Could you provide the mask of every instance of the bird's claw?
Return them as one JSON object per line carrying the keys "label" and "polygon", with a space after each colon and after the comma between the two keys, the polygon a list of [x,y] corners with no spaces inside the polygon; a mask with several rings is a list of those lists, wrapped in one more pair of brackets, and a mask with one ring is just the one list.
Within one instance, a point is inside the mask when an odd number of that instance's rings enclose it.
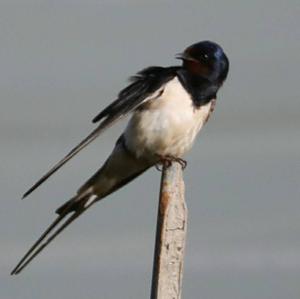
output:
{"label": "bird's claw", "polygon": [[167,168],[171,166],[172,164],[172,162],[176,162],[180,164],[183,170],[185,169],[187,165],[187,161],[177,157],[169,156],[162,156],[164,157],[160,157],[160,161],[155,166],[158,171],[162,171],[162,168],[159,166],[163,166]]}

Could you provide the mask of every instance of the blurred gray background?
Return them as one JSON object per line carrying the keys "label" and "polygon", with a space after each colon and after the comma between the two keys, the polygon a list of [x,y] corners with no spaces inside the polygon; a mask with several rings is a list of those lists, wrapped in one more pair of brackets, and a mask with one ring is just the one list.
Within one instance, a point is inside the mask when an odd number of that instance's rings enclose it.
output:
{"label": "blurred gray background", "polygon": [[160,174],[154,169],[97,205],[76,222],[59,238],[20,276],[10,278],[9,273],[18,260],[54,217],[54,209],[71,196],[76,190],[105,160],[125,125],[125,120],[104,134],[27,199],[20,201],[22,193],[52,165],[94,128],[90,121],[96,114],[116,97],[118,91],[127,84],[127,78],[145,66],[179,64],[173,56],[192,43],[205,39],[213,40],[221,44],[231,60],[230,76],[220,92],[216,111],[199,137],[192,151],[187,157],[189,164],[185,172],[186,194],[189,210],[189,222],[184,281],[183,297],[207,299],[298,299],[300,295],[300,200],[299,196],[300,158],[300,99],[299,84],[300,46],[299,27],[300,4],[298,0],[276,1],[140,1],[2,0],[0,4],[0,134],[1,138],[0,161],[1,172],[0,251],[0,299],[64,298],[77,299],[149,298]]}

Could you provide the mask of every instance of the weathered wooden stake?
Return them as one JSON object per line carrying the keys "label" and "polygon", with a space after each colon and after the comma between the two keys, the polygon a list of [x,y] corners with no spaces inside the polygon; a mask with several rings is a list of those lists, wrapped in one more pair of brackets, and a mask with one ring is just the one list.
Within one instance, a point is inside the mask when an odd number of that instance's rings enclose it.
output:
{"label": "weathered wooden stake", "polygon": [[184,184],[182,176],[182,166],[178,163],[174,162],[170,167],[163,167],[159,202],[154,260],[153,269],[152,280],[151,299],[180,299],[182,288],[183,266],[187,221],[187,209],[184,197]]}

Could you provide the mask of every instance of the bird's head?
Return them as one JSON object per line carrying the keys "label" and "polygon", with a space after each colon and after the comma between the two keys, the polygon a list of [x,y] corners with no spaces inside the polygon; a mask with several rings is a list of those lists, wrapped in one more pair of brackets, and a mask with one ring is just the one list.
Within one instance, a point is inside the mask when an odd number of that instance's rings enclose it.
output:
{"label": "bird's head", "polygon": [[199,76],[209,80],[209,81],[214,82],[221,84],[223,83],[227,76],[229,68],[229,61],[222,48],[217,44],[213,42],[209,41],[201,41],[186,48],[183,53],[177,54],[176,58],[183,60],[183,66],[187,71],[193,75]]}

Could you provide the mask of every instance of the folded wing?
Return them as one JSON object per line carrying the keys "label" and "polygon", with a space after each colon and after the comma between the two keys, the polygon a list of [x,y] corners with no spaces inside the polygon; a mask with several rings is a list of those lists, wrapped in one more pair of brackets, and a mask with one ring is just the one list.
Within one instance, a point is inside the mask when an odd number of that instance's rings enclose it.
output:
{"label": "folded wing", "polygon": [[170,80],[176,75],[177,67],[171,67],[167,68],[159,67],[150,67],[141,71],[131,78],[131,84],[120,92],[117,99],[96,116],[93,120],[93,122],[100,122],[97,128],[93,131],[67,154],[65,157],[56,164],[43,176],[23,195],[23,199],[31,193],[59,169],[68,161],[100,135],[103,131],[147,101],[155,98],[159,96],[163,89],[164,84]]}

